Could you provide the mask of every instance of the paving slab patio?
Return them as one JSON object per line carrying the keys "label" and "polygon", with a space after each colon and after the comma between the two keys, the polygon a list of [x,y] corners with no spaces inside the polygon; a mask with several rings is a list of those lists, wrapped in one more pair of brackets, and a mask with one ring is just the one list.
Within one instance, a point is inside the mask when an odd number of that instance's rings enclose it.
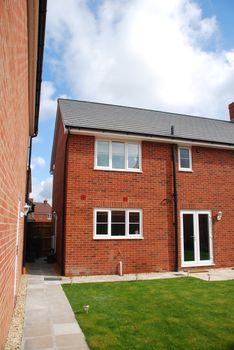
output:
{"label": "paving slab patio", "polygon": [[146,280],[172,278],[187,277],[189,276],[209,281],[216,281],[229,280],[234,279],[234,268],[220,268],[218,269],[206,269],[206,272],[201,272],[197,273],[192,271],[188,272],[181,271],[177,272],[157,272],[147,273],[131,274],[127,274],[122,276],[116,275],[108,275],[86,276],[63,277],[60,283],[85,283],[108,282],[127,281]]}
{"label": "paving slab patio", "polygon": [[210,269],[206,272],[192,273],[189,274],[190,276],[198,278],[203,280],[210,281],[217,281],[234,280],[234,268],[220,268],[216,269]]}
{"label": "paving slab patio", "polygon": [[49,350],[60,349],[89,350],[89,349],[84,336],[76,320],[70,305],[63,291],[60,283],[56,284],[52,281],[45,281],[45,276],[57,276],[53,268],[45,264],[43,260],[38,264],[30,265],[29,270],[27,293],[25,311],[25,318],[23,336],[21,350],[37,350],[44,349]]}

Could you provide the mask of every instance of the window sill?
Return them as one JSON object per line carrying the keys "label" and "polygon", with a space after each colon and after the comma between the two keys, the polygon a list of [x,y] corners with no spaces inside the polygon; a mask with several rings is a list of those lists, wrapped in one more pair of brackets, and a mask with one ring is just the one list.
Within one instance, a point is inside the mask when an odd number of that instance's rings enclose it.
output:
{"label": "window sill", "polygon": [[142,170],[138,170],[122,169],[116,169],[101,167],[94,167],[94,170],[107,171],[119,172],[136,173],[143,173],[143,171]]}
{"label": "window sill", "polygon": [[185,263],[181,264],[182,269],[183,268],[186,268],[191,267],[189,268],[195,267],[199,267],[210,266],[214,266],[216,265],[212,262],[203,262],[205,263],[191,264],[187,264]]}
{"label": "window sill", "polygon": [[141,236],[142,237],[136,237],[122,236],[110,237],[112,236],[105,237],[101,236],[103,237],[99,237],[95,236],[94,238],[93,236],[93,240],[142,240],[145,238]]}
{"label": "window sill", "polygon": [[182,172],[188,172],[193,173],[193,170],[191,169],[180,169],[179,167],[179,171]]}

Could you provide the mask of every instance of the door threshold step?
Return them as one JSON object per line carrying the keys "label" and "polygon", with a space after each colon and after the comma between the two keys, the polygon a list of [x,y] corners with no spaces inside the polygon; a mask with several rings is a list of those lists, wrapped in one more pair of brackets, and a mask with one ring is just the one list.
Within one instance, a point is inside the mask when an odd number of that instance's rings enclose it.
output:
{"label": "door threshold step", "polygon": [[44,281],[60,281],[63,279],[60,277],[44,277]]}

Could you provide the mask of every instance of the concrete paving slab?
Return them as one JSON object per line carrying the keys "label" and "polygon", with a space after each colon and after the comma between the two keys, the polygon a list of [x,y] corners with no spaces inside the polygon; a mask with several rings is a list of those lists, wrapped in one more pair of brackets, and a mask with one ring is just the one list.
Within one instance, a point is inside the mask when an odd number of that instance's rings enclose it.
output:
{"label": "concrete paving slab", "polygon": [[82,332],[77,322],[72,322],[74,323],[67,323],[53,324],[53,330],[55,335],[59,335],[76,334],[82,334]]}
{"label": "concrete paving slab", "polygon": [[31,289],[35,289],[39,290],[44,289],[44,286],[41,284],[37,284],[39,283],[35,284],[30,284],[28,287],[28,291],[33,290]]}
{"label": "concrete paving slab", "polygon": [[38,310],[35,312],[31,312],[30,310],[26,310],[25,315],[25,319],[28,320],[32,320],[33,322],[37,322],[36,321],[45,319],[48,315],[48,309],[46,308]]}
{"label": "concrete paving slab", "polygon": [[37,285],[41,282],[37,279],[37,280],[32,279],[34,280],[30,280],[30,284],[31,286],[33,285]]}
{"label": "concrete paving slab", "polygon": [[39,325],[34,323],[34,325],[30,327],[29,326],[25,328],[24,334],[25,338],[41,336],[46,336],[51,334],[52,333],[51,324],[43,324]]}
{"label": "concrete paving slab", "polygon": [[232,268],[222,268],[218,269],[209,269],[208,272],[192,273],[190,273],[190,276],[198,278],[203,280],[210,281],[218,281],[233,280],[234,278],[234,269]]}
{"label": "concrete paving slab", "polygon": [[51,327],[51,321],[49,317],[44,318],[46,319],[40,319],[36,320],[30,319],[25,319],[24,325],[24,329],[31,328],[29,327],[34,327],[35,325],[35,323],[38,328],[42,326]]}
{"label": "concrete paving slab", "polygon": [[[54,310],[54,309],[52,306],[50,310],[51,316],[53,318],[59,317],[57,318],[59,318],[64,316],[65,318],[67,314],[68,316],[70,312],[71,312],[69,308],[62,308],[58,310]],[[73,318],[71,320],[73,321],[74,320],[74,316],[72,315]],[[71,323],[70,321],[67,323]],[[64,322],[65,324],[65,321]]]}
{"label": "concrete paving slab", "polygon": [[70,323],[74,322],[74,317],[69,315],[62,315],[56,316],[58,315],[53,315],[52,314],[51,319],[52,322],[57,324]]}
{"label": "concrete paving slab", "polygon": [[53,349],[53,338],[52,336],[38,337],[40,336],[32,338],[27,338],[23,339],[23,349],[26,350],[39,350],[51,348]]}
{"label": "concrete paving slab", "polygon": [[67,345],[71,345],[70,346],[75,344],[79,350],[82,349],[86,350],[89,348],[85,347],[84,338],[85,337],[81,334],[67,334],[65,335],[59,335],[55,337],[55,342],[57,347],[66,347]]}

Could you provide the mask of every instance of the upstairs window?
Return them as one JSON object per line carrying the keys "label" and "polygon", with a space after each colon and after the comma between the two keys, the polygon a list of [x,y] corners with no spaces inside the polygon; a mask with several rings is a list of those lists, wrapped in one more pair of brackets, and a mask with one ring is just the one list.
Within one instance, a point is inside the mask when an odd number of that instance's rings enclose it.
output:
{"label": "upstairs window", "polygon": [[142,226],[142,211],[139,209],[94,209],[94,238],[99,239],[127,239],[135,239],[143,237]]}
{"label": "upstairs window", "polygon": [[95,169],[115,170],[136,171],[136,172],[141,170],[141,143],[134,143],[118,141],[100,140],[96,140],[95,149]]}
{"label": "upstairs window", "polygon": [[179,152],[179,170],[182,171],[192,171],[192,163],[191,152],[191,148],[189,147],[180,147],[178,148]]}

